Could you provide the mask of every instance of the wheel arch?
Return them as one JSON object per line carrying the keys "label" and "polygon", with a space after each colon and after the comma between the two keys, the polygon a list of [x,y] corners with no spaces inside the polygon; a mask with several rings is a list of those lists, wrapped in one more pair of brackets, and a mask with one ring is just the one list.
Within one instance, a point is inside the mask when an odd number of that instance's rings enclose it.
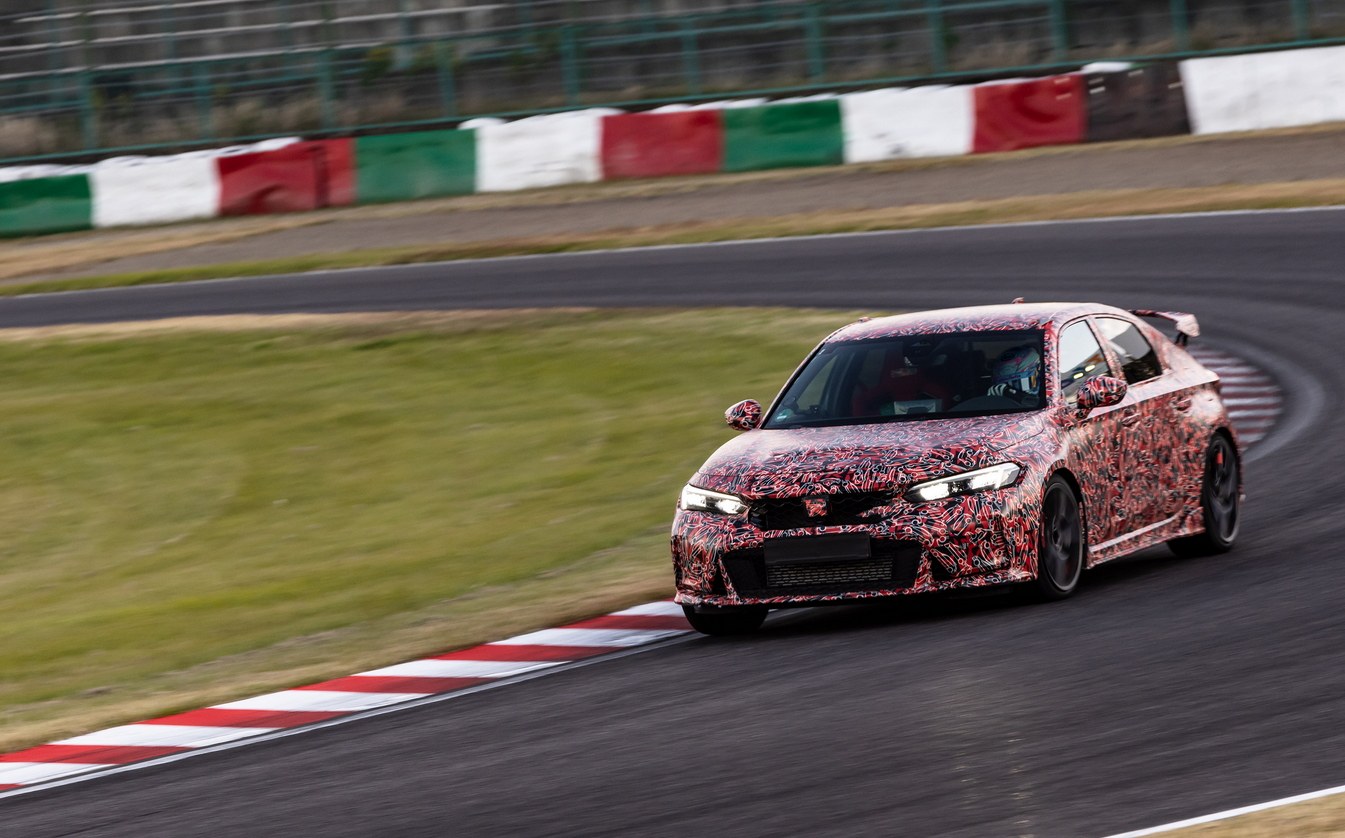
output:
{"label": "wheel arch", "polygon": [[1069,467],[1062,463],[1048,472],[1046,479],[1043,483],[1043,493],[1046,485],[1057,476],[1061,477],[1069,486],[1078,504],[1081,521],[1081,529],[1084,540],[1084,562],[1085,568],[1090,567],[1090,556],[1089,545],[1092,541],[1089,537],[1090,517],[1089,511],[1081,485],[1077,477]]}
{"label": "wheel arch", "polygon": [[[1238,490],[1240,494],[1245,492],[1244,477],[1244,454],[1236,433],[1230,425],[1221,424],[1216,426],[1210,436],[1211,441],[1214,437],[1223,437],[1231,445],[1236,458],[1238,482]],[[1203,478],[1203,465],[1202,467],[1202,480]],[[1202,464],[1203,462],[1203,451],[1202,453]]]}

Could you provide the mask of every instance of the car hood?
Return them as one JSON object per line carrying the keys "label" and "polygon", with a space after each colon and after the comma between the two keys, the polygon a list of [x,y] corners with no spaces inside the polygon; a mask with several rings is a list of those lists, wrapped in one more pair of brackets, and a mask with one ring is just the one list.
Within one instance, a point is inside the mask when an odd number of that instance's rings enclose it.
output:
{"label": "car hood", "polygon": [[1048,424],[1045,410],[1030,414],[901,422],[833,427],[749,431],[725,443],[691,479],[697,486],[747,497],[794,497],[850,491],[900,490],[917,483],[1004,461],[999,452],[1042,433]]}

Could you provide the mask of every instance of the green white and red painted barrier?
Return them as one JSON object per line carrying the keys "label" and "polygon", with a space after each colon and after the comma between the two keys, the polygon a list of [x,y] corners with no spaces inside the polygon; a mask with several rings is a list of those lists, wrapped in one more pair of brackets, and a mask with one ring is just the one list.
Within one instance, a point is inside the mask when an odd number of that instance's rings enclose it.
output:
{"label": "green white and red painted barrier", "polygon": [[1250,130],[1345,120],[1345,46],[1209,58],[1139,67],[1100,65],[1077,73],[963,86],[932,86],[786,99],[731,101],[634,113],[595,109],[515,120],[476,119],[454,129],[314,141],[291,139],[163,157],[118,158],[83,167],[42,166],[0,170],[0,237],[99,228],[537,188],[605,180],[744,171],[1008,151],[1039,146],[1179,134]]}

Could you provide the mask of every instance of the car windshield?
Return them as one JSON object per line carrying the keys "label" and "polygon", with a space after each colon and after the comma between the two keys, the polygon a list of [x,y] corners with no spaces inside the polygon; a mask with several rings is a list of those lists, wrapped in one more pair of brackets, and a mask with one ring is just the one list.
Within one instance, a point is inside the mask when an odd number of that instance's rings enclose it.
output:
{"label": "car windshield", "polygon": [[828,343],[821,347],[791,383],[762,427],[769,429],[919,420],[1034,411],[1044,406],[1043,337],[1040,330],[930,334]]}

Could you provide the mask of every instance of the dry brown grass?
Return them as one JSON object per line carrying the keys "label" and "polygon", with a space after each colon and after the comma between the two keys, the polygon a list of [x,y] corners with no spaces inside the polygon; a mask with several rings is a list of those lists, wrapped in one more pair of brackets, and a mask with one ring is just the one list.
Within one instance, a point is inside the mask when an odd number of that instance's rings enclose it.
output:
{"label": "dry brown grass", "polygon": [[87,233],[74,233],[0,242],[0,280],[55,271],[130,256],[143,255],[210,244],[218,244],[258,235],[323,222],[321,214],[308,214],[221,219],[213,222],[196,222],[160,227],[104,230]]}
{"label": "dry brown grass", "polygon": [[409,330],[424,330],[442,333],[491,327],[516,328],[534,318],[547,318],[585,313],[595,309],[581,307],[559,307],[542,309],[362,312],[318,314],[214,315],[103,323],[81,323],[36,327],[0,328],[0,342],[17,342],[58,339],[70,341],[121,338],[180,333],[287,332],[338,328],[346,330],[356,327],[373,334],[392,333]]}
{"label": "dry brown grass", "polygon": [[1168,833],[1179,838],[1290,838],[1342,838],[1345,834],[1345,795],[1337,795],[1246,815],[1231,819],[1187,828]]}
{"label": "dry brown grass", "polygon": [[[887,161],[855,165],[583,184],[514,193],[492,193],[391,204],[339,208],[299,214],[221,219],[134,230],[112,229],[0,242],[0,280],[39,275],[115,259],[222,243],[307,225],[366,219],[389,219],[480,210],[565,205],[614,200],[689,194],[709,187],[814,178],[862,177],[866,174],[992,166],[1008,160],[1042,157],[1105,155],[1119,150],[1215,144],[1248,136],[1267,137],[1343,132],[1340,124],[1214,136],[1186,136],[1070,146],[1058,146],[1004,153],[961,157]],[[1178,212],[1195,201],[1213,202],[1220,208],[1234,208],[1239,201],[1262,202],[1267,195],[1303,195],[1294,205],[1340,202],[1334,191],[1337,181],[1312,181],[1258,186],[1223,186],[1200,190],[1150,190],[1139,212]],[[986,220],[1026,220],[994,215],[1012,204],[1021,210],[1024,201],[1042,206],[1033,218],[1051,218],[1049,207],[1069,202],[1069,196],[1058,195],[997,201],[922,205],[870,211],[874,225],[886,217],[906,219],[898,226],[912,226],[910,219],[921,217],[939,218],[974,207],[986,210]],[[1120,198],[1133,202],[1133,191],[1113,193],[1081,193],[1092,201]],[[733,226],[760,224],[764,219],[741,219],[723,223]],[[1168,204],[1157,192],[1173,192]]]}
{"label": "dry brown grass", "polygon": [[[0,263],[0,293],[11,294],[197,280],[215,277],[252,276],[371,266],[420,263],[517,255],[840,233],[1157,214],[1345,205],[1345,178],[1300,182],[1165,189],[1112,190],[846,211],[821,211],[787,215],[604,230],[571,235],[345,251],[331,254],[312,254],[254,262],[232,262],[135,273],[24,281],[20,277],[43,272],[43,263],[75,259],[82,248],[36,250]],[[130,235],[100,250],[92,243],[84,253],[100,255],[89,263],[135,254],[137,247],[153,248],[139,252],[155,252],[176,247],[168,241],[140,240]],[[207,226],[182,231],[181,241],[206,240],[225,241],[250,235],[243,228],[213,231]],[[317,223],[299,218],[293,224]]]}

